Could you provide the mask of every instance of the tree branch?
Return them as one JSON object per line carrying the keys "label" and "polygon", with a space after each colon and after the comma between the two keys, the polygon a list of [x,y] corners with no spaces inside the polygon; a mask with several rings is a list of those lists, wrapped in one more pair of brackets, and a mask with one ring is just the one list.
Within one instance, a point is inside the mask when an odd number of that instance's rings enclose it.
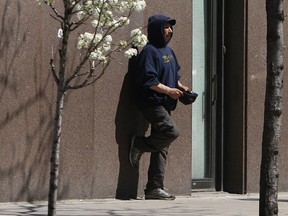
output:
{"label": "tree branch", "polygon": [[[101,73],[98,75],[97,76],[93,74],[93,73],[95,69],[96,68],[91,68],[90,71],[91,72],[87,77],[81,84],[77,85],[75,85],[67,86],[67,89],[71,89],[73,90],[85,87],[93,84],[103,76],[106,71],[106,70],[110,63],[110,61],[108,61],[102,69]],[[95,78],[92,77],[95,76]]]}
{"label": "tree branch", "polygon": [[51,71],[54,79],[57,84],[59,83],[59,78],[57,76],[54,63],[54,59],[52,58],[51,57],[50,63]]}
{"label": "tree branch", "polygon": [[59,19],[51,14],[50,15],[51,17],[61,23],[64,22],[60,19]]}
{"label": "tree branch", "polygon": [[[54,13],[55,13],[56,17],[60,18],[63,22],[64,21],[64,17],[60,15],[60,14],[54,6],[53,4],[49,4],[50,7]],[[52,17],[56,19],[55,17],[51,15]],[[59,21],[58,18],[57,20]]]}

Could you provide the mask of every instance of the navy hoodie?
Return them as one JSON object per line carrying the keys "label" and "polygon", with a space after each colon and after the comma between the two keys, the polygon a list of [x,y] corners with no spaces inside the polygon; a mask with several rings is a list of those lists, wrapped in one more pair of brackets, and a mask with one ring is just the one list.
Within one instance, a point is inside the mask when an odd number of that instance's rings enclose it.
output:
{"label": "navy hoodie", "polygon": [[167,16],[159,15],[153,15],[148,20],[148,39],[149,43],[145,46],[139,55],[137,60],[136,81],[138,88],[139,96],[138,100],[139,108],[142,109],[152,106],[157,105],[163,105],[168,111],[172,111],[176,108],[177,100],[172,99],[167,95],[157,92],[149,88],[154,85],[163,84],[172,88],[176,88],[178,85],[178,81],[180,77],[178,73],[180,66],[178,62],[174,52],[168,45],[165,41],[163,36],[166,23],[169,22],[173,25],[177,22],[176,21]]}

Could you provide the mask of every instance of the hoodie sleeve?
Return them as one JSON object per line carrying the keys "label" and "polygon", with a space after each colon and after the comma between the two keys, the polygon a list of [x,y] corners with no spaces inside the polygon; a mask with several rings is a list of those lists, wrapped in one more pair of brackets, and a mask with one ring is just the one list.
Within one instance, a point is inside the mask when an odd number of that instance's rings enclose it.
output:
{"label": "hoodie sleeve", "polygon": [[159,76],[159,61],[156,54],[151,47],[146,47],[149,49],[142,50],[142,51],[138,59],[137,70],[137,84],[147,89],[148,88],[154,85],[158,85],[160,82],[158,78]]}

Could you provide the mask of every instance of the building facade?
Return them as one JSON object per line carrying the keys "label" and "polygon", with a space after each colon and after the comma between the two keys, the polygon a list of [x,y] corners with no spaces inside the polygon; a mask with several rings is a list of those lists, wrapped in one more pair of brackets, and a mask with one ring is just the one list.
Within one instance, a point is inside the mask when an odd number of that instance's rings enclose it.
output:
{"label": "building facade", "polygon": [[[167,0],[147,1],[147,8],[140,14],[135,15],[131,26],[145,26],[149,16],[156,13],[165,14],[177,20],[172,41],[170,45],[174,50],[181,65],[181,80],[199,94],[197,101],[191,107],[179,103],[176,110],[172,113],[181,131],[181,135],[170,147],[165,184],[169,191],[178,195],[188,195],[198,190],[214,190],[232,193],[259,192],[262,133],[263,124],[266,69],[266,22],[265,3],[259,0],[252,1],[242,0],[227,1],[223,0],[183,0],[179,1]],[[0,28],[0,136],[1,140],[0,185],[0,202],[43,200],[47,199],[49,180],[49,161],[52,136],[56,90],[49,69],[50,58],[55,55],[60,43],[57,33],[59,27],[56,21],[50,17],[48,8],[38,6],[35,0],[2,0],[0,4],[1,23]],[[129,70],[128,60],[119,55],[121,64],[115,62],[111,64],[109,70],[93,86],[69,92],[66,97],[60,153],[60,170],[59,199],[82,199],[115,197],[121,199],[128,199],[143,195],[147,178],[148,154],[143,156],[139,170],[132,168],[128,162],[129,137],[133,134],[149,133],[136,105],[133,78],[133,70]],[[288,148],[286,144],[288,140],[287,129],[288,116],[286,112],[288,95],[284,94],[284,103],[282,133],[280,151],[280,172],[279,191],[288,191],[288,169],[286,165]],[[71,45],[68,58],[77,58]],[[284,92],[287,92],[287,76],[284,75]],[[284,22],[286,36],[288,23]]]}

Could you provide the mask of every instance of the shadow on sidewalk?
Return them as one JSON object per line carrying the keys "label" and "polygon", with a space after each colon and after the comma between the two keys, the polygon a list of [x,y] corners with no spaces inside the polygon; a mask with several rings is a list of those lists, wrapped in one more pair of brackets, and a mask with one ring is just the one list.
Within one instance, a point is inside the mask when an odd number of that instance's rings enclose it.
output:
{"label": "shadow on sidewalk", "polygon": [[[46,211],[45,213],[43,211],[43,207],[44,209],[46,205],[40,204],[26,203],[28,204],[20,204],[16,206],[7,206],[4,211],[2,208],[0,211],[0,215],[9,215],[26,216],[30,215],[37,216],[43,216],[47,215]],[[44,213],[41,213],[39,212],[43,212]]]}

